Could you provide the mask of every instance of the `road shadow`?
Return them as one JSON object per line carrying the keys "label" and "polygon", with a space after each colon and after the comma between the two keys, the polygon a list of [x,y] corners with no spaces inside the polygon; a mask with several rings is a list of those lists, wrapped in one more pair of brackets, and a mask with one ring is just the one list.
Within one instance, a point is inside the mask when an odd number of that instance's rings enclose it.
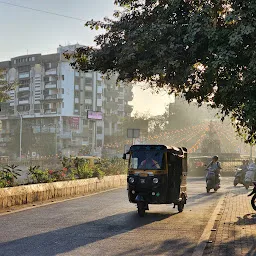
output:
{"label": "road shadow", "polygon": [[38,256],[43,255],[52,256],[70,252],[80,247],[82,247],[100,240],[102,240],[125,233],[168,218],[178,213],[167,214],[159,213],[149,213],[143,218],[139,217],[136,212],[128,212],[106,217],[98,220],[88,222],[81,224],[63,228],[15,240],[8,242],[0,243],[0,255],[3,256],[25,255]]}
{"label": "road shadow", "polygon": [[245,236],[238,239],[234,239],[228,242],[223,242],[223,240],[221,244],[215,244],[215,242],[211,243],[208,243],[204,251],[203,255],[206,256],[210,255],[213,256],[217,255],[238,256],[242,255],[249,256],[255,256],[256,254],[256,248],[255,237],[253,236]]}
{"label": "road shadow", "polygon": [[159,243],[154,242],[149,246],[144,247],[143,245],[140,247],[135,249],[123,251],[122,253],[115,253],[113,252],[112,256],[124,256],[145,255],[173,255],[177,256],[192,255],[193,251],[194,251],[195,245],[183,239],[168,239],[161,243],[157,242]]}
{"label": "road shadow", "polygon": [[[256,225],[256,214],[254,213],[249,213],[247,214],[242,217],[238,217],[237,223],[236,221],[235,224],[238,225]],[[256,226],[255,227],[256,229]]]}

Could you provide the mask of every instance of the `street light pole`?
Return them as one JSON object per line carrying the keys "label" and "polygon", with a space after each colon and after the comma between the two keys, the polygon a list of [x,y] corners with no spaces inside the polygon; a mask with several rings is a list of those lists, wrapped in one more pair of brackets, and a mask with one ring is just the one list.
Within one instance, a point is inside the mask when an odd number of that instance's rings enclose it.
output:
{"label": "street light pole", "polygon": [[22,116],[17,110],[18,115],[19,113],[20,121],[20,150],[19,148],[20,154],[20,162],[22,159]]}

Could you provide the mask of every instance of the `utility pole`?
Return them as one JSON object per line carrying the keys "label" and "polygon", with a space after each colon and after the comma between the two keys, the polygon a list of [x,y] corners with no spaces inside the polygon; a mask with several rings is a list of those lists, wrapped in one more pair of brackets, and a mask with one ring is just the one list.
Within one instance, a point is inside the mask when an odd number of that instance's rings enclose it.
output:
{"label": "utility pole", "polygon": [[22,116],[17,110],[18,115],[19,113],[20,121],[20,147],[19,151],[20,155],[20,162],[22,159]]}
{"label": "utility pole", "polygon": [[253,154],[252,150],[253,148],[252,144],[251,146],[250,144],[250,160],[252,160]]}

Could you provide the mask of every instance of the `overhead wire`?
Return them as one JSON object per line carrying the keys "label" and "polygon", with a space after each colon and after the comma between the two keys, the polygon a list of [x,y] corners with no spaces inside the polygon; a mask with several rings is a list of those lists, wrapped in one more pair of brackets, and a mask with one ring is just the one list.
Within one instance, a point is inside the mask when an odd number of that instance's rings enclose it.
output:
{"label": "overhead wire", "polygon": [[62,14],[57,13],[44,10],[39,9],[26,6],[16,4],[4,1],[0,1],[0,4],[4,4],[7,5],[21,8],[30,10],[39,12],[48,14],[57,16],[65,18],[67,18],[80,21],[86,22],[86,20],[79,18],[75,17]]}

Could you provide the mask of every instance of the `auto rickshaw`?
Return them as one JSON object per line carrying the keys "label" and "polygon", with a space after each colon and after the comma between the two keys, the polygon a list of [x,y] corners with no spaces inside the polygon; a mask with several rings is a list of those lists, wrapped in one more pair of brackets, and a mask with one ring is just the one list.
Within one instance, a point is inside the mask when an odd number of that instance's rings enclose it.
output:
{"label": "auto rickshaw", "polygon": [[124,154],[123,159],[129,160],[127,183],[128,197],[130,202],[137,204],[138,212],[139,216],[143,217],[145,215],[145,211],[149,209],[148,204],[174,204],[174,209],[176,205],[179,212],[182,212],[186,203],[187,199],[186,184],[187,186],[187,149],[185,148],[168,147],[164,145],[132,145],[129,151]]}

